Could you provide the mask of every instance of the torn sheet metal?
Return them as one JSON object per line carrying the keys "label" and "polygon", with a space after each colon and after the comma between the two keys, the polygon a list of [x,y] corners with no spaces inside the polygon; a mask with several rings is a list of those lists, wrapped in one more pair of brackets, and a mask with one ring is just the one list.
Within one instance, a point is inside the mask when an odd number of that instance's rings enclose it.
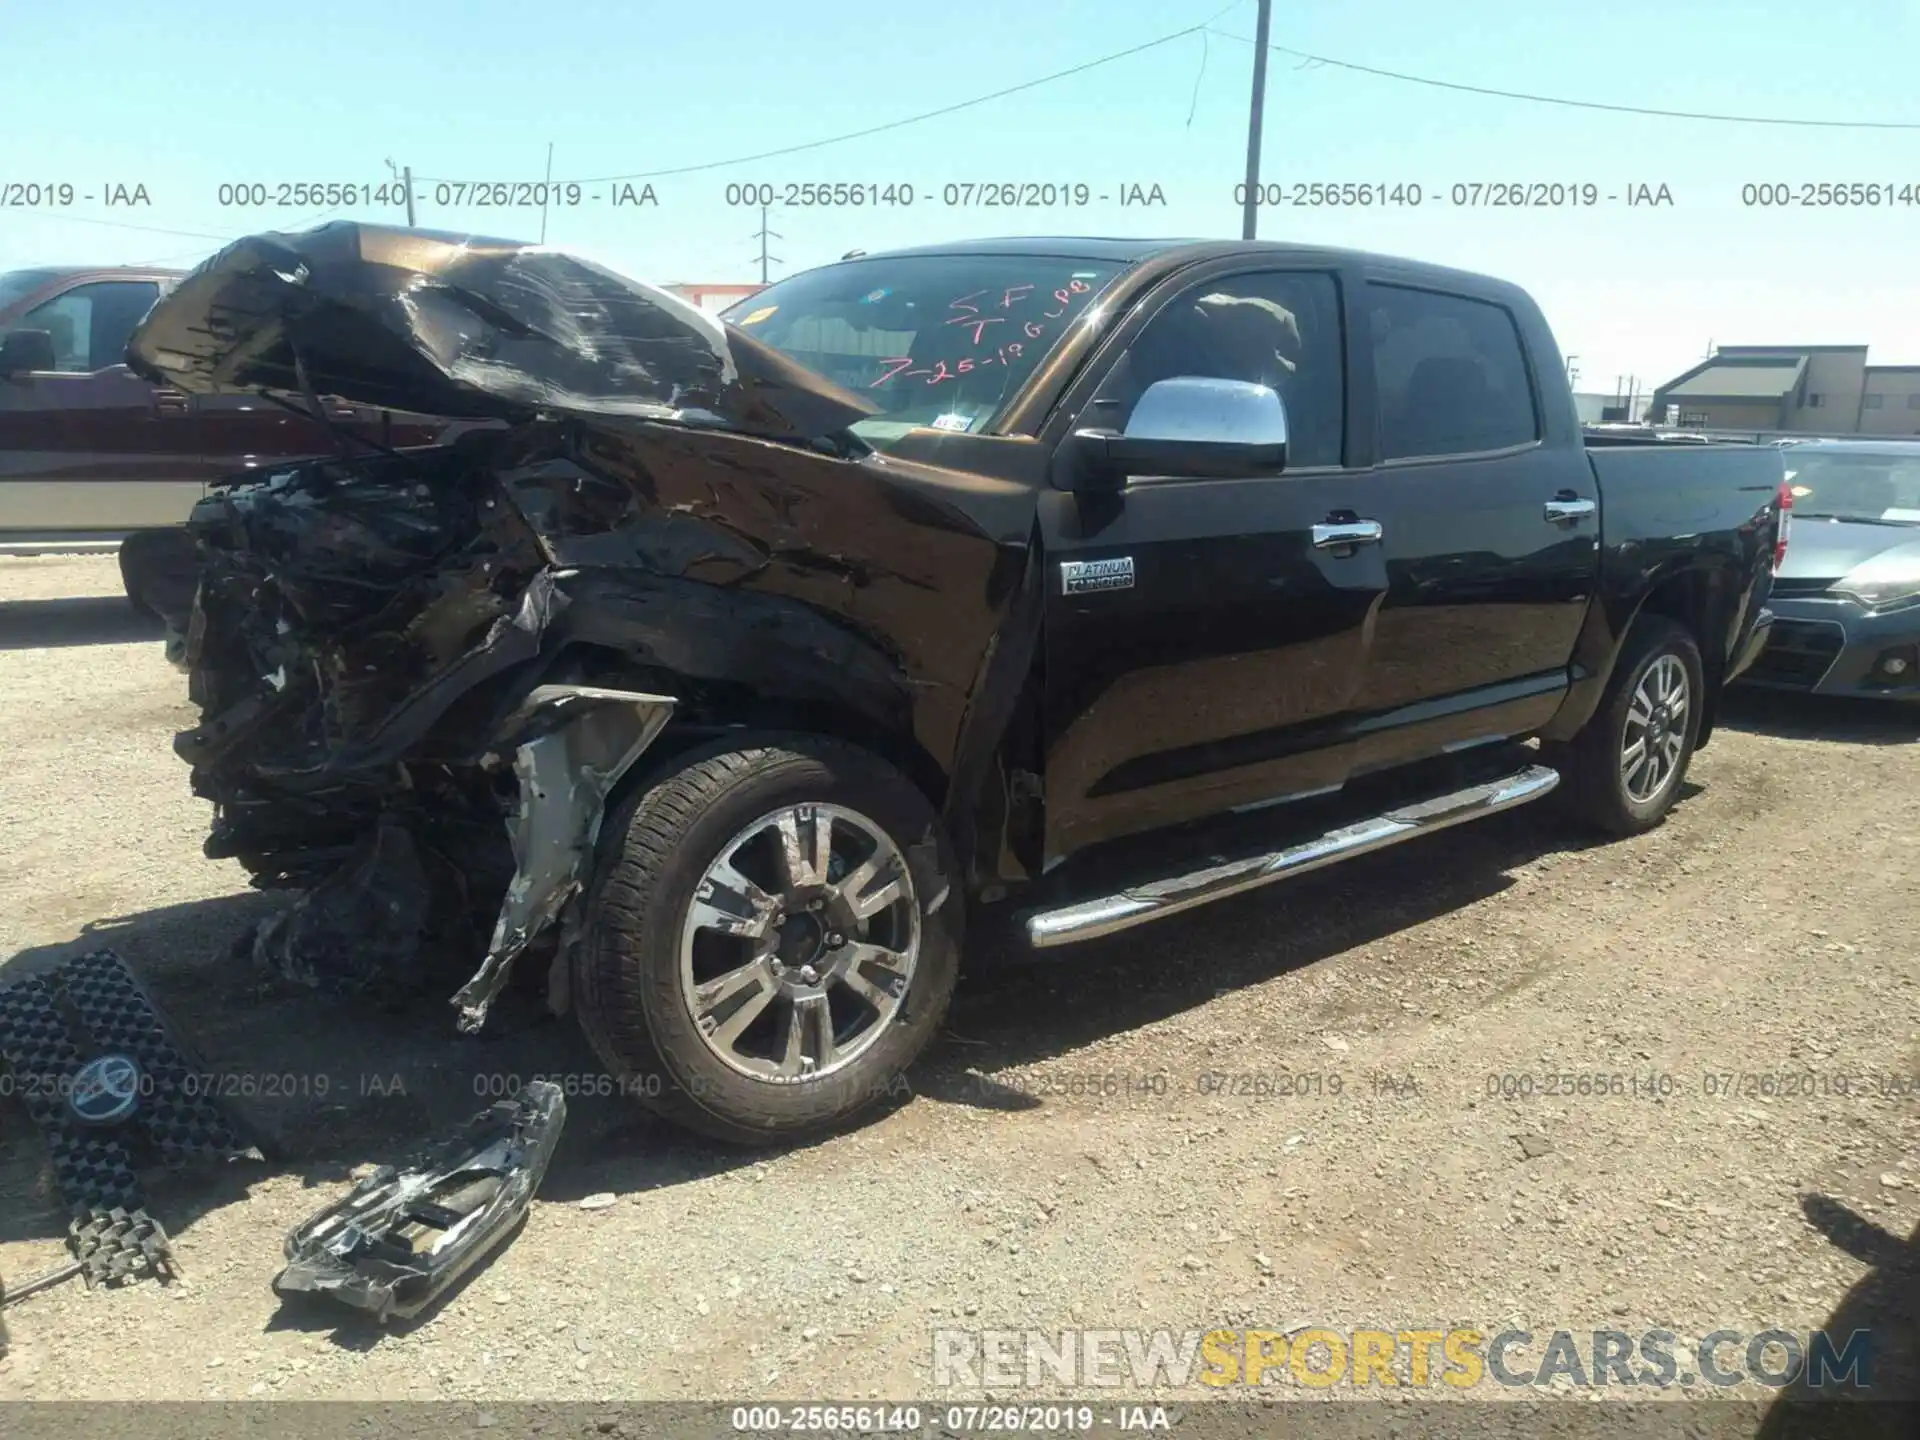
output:
{"label": "torn sheet metal", "polygon": [[519,799],[512,831],[516,867],[480,970],[454,998],[462,1032],[479,1030],[491,1003],[505,983],[512,962],[582,888],[589,872],[607,796],[670,719],[675,702],[671,697],[575,685],[547,685],[535,689],[502,728],[515,748],[514,770],[519,784]]}
{"label": "torn sheet metal", "polygon": [[525,420],[542,411],[711,425],[795,441],[833,438],[877,407],[667,291],[627,279],[588,260],[522,242],[342,221],[299,233],[265,233],[234,242],[201,264],[155,306],[132,336],[126,361],[145,378],[195,393],[246,388],[331,395],[372,406],[458,418]]}
{"label": "torn sheet metal", "polygon": [[514,1098],[501,1101],[472,1117],[458,1133],[434,1144],[406,1167],[382,1166],[344,1197],[294,1228],[285,1241],[286,1266],[272,1283],[278,1294],[322,1294],[381,1320],[413,1318],[506,1242],[524,1218],[551,1159],[567,1115],[560,1086],[533,1080]]}

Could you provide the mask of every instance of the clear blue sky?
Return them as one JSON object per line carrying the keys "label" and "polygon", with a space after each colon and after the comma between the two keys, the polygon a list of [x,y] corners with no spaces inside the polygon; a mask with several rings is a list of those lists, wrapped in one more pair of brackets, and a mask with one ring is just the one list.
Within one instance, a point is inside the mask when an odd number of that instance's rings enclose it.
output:
{"label": "clear blue sky", "polygon": [[[222,208],[222,182],[383,182],[388,158],[431,178],[540,180],[552,141],[555,179],[614,176],[700,164],[844,133],[1030,80],[1209,19],[1219,34],[1180,41],[946,117],[779,159],[653,180],[657,207],[614,210],[603,202],[550,213],[547,240],[651,281],[757,279],[759,210],[725,205],[728,183],[812,181],[913,184],[912,207],[774,210],[776,276],[862,248],[1001,233],[1236,235],[1252,45],[1255,5],[1214,0],[978,0],[963,7],[755,1],[701,6],[590,0],[338,0],[305,8],[200,0],[182,9],[123,0],[0,0],[0,183],[72,181],[83,195],[143,183],[150,206],[0,209],[0,264],[198,260],[225,237],[317,222],[325,211]],[[1745,208],[1743,183],[1869,182],[1920,190],[1920,132],[1727,125],[1563,108],[1445,91],[1273,55],[1264,139],[1268,180],[1419,183],[1429,198],[1418,209],[1268,209],[1261,236],[1358,246],[1497,273],[1531,289],[1579,366],[1579,388],[1612,390],[1616,375],[1663,381],[1718,343],[1869,343],[1879,363],[1920,363],[1920,208]],[[1911,58],[1920,52],[1920,0],[1854,0],[1845,6],[1761,0],[1385,3],[1279,0],[1272,40],[1298,50],[1447,81],[1626,105],[1751,115],[1920,122]],[[1453,183],[1511,180],[1670,187],[1670,209],[1495,210],[1435,204]],[[999,180],[1161,186],[1167,206],[1003,211],[943,206],[945,184]],[[417,178],[422,226],[536,238],[540,213],[448,208]]]}

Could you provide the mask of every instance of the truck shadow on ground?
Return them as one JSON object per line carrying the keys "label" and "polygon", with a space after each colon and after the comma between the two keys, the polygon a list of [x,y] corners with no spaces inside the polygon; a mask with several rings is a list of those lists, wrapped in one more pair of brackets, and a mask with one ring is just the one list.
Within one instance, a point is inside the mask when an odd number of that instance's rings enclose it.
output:
{"label": "truck shadow on ground", "polygon": [[1822,1327],[1838,1353],[1845,1355],[1850,1338],[1859,1332],[1865,1335],[1870,1368],[1854,1374],[1855,1387],[1813,1387],[1810,1373],[1778,1395],[1757,1432],[1761,1440],[1794,1440],[1803,1436],[1850,1440],[1913,1435],[1915,1415],[1920,1412],[1920,1226],[1905,1240],[1824,1194],[1809,1194],[1800,1202],[1804,1220],[1836,1247],[1872,1267],[1843,1297]]}
{"label": "truck shadow on ground", "polygon": [[[9,980],[86,949],[112,947],[146,981],[193,1062],[264,1156],[149,1178],[149,1206],[175,1237],[190,1267],[193,1223],[274,1178],[296,1175],[317,1209],[343,1192],[356,1166],[405,1162],[418,1145],[538,1076],[570,1087],[567,1126],[538,1198],[565,1205],[602,1191],[623,1195],[700,1180],[779,1155],[708,1143],[654,1119],[615,1092],[571,1019],[546,1014],[535,983],[507,993],[481,1036],[457,1035],[445,1000],[464,974],[420,999],[391,1006],[294,987],[258,969],[247,946],[254,926],[285,900],[248,891],[96,923],[74,942],[20,951],[0,971]],[[1046,958],[990,952],[990,935],[974,942],[947,1031],[888,1099],[894,1109],[920,1097],[992,1110],[1021,1110],[1039,1104],[1027,1090],[995,1083],[993,1071],[1067,1055],[1092,1041],[1182,1014],[1230,990],[1262,983],[1498,893],[1512,883],[1508,870],[1547,851],[1580,848],[1586,841],[1540,807],[1459,829],[1445,845],[1421,840]],[[61,1239],[66,1225],[37,1140],[0,1154],[0,1242]],[[427,1322],[457,1291],[415,1321],[380,1330],[326,1305],[288,1303],[272,1325],[333,1329],[335,1343],[360,1348]],[[32,1128],[18,1101],[0,1101],[0,1127],[19,1137]]]}
{"label": "truck shadow on ground", "polygon": [[1731,686],[1722,697],[1718,721],[1723,728],[1787,739],[1878,745],[1910,744],[1920,740],[1920,704],[1846,697],[1833,697]]}
{"label": "truck shadow on ground", "polygon": [[1169,1019],[1231,992],[1284,976],[1501,893],[1513,883],[1511,869],[1549,852],[1567,853],[1597,844],[1544,805],[1448,831],[1445,841],[1427,837],[1096,941],[1039,954],[995,953],[992,939],[969,947],[970,969],[962,978],[944,1043],[910,1076],[916,1093],[938,1100],[990,1109],[1024,1110],[1044,1104],[1024,1088],[994,1085],[991,1072],[1055,1060],[1099,1039]]}
{"label": "truck shadow on ground", "polygon": [[0,650],[59,648],[90,645],[132,643],[162,639],[165,633],[162,621],[137,610],[123,595],[0,601]]}

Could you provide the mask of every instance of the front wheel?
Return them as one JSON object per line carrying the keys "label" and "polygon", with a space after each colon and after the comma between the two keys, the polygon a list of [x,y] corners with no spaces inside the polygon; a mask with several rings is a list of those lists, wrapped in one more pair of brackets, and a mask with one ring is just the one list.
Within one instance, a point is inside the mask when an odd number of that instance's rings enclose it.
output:
{"label": "front wheel", "polygon": [[1703,668],[1696,641],[1681,624],[1664,616],[1642,616],[1630,632],[1603,700],[1583,730],[1567,745],[1549,748],[1545,757],[1561,771],[1567,805],[1579,819],[1607,833],[1623,837],[1648,831],[1660,824],[1676,801],[1696,744],[1704,691]]}
{"label": "front wheel", "polygon": [[727,1142],[776,1144],[835,1126],[898,1089],[901,1074],[936,1032],[955,986],[962,940],[962,904],[946,842],[929,804],[901,773],[865,751],[836,742],[796,736],[693,752],[609,823],[612,848],[589,900],[587,932],[574,960],[579,1018],[593,1049],[626,1091],[675,1122]]}

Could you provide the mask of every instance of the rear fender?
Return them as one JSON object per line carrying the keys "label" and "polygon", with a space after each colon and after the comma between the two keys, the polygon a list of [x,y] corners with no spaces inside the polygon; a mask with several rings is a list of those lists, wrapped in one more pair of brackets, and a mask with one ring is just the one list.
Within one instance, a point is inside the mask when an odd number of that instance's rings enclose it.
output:
{"label": "rear fender", "polygon": [[1591,604],[1576,645],[1571,667],[1574,676],[1564,702],[1540,735],[1548,741],[1572,740],[1598,709],[1627,636],[1643,615],[1656,614],[1679,620],[1693,634],[1701,652],[1706,683],[1697,748],[1708,743],[1716,719],[1721,682],[1729,660],[1728,650],[1747,629],[1741,573],[1731,561],[1709,555],[1684,558],[1656,576],[1626,605]]}

